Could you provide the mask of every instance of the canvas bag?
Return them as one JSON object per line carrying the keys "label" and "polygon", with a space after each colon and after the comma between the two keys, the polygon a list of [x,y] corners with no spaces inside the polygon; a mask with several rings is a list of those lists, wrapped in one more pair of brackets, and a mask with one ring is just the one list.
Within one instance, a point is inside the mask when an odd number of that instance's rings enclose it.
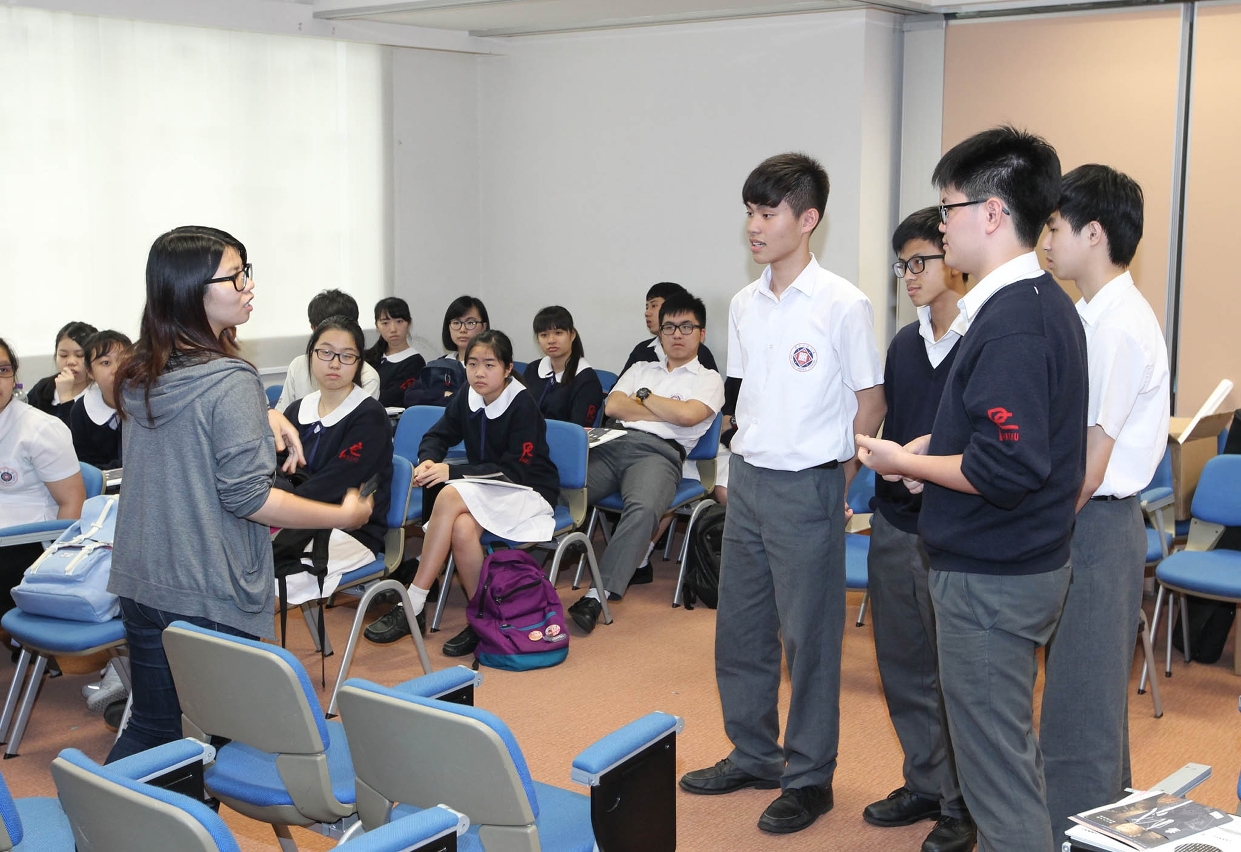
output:
{"label": "canvas bag", "polygon": [[557,665],[567,657],[569,639],[562,603],[538,562],[525,551],[505,548],[488,555],[482,565],[477,589],[467,608],[467,621],[479,638],[475,653],[477,663],[496,668],[520,671]]}
{"label": "canvas bag", "polygon": [[85,500],[79,520],[74,522],[25,572],[21,582],[11,592],[17,607],[29,614],[86,622],[101,623],[119,616],[119,598],[106,590],[109,579],[118,500],[116,495],[101,495]]}

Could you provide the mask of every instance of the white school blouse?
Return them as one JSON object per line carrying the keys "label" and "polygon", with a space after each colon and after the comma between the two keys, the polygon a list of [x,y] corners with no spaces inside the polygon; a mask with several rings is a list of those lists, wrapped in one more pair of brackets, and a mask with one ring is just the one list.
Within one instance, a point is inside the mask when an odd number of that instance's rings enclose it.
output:
{"label": "white school blouse", "polygon": [[59,507],[44,483],[62,480],[80,471],[68,427],[58,418],[38,410],[15,398],[0,412],[0,527],[56,519]]}

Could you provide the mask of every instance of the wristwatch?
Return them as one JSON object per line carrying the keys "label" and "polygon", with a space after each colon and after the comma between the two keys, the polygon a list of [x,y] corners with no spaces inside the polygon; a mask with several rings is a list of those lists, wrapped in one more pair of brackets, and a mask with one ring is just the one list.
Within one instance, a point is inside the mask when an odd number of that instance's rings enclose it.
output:
{"label": "wristwatch", "polygon": [[649,388],[643,387],[636,391],[635,395],[640,403],[644,404],[646,399],[650,396],[651,392]]}

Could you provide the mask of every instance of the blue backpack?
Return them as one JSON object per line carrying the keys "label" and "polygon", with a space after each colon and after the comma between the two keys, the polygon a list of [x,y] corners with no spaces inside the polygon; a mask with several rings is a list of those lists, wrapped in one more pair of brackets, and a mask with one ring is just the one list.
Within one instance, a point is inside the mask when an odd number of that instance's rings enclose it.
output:
{"label": "blue backpack", "polygon": [[554,666],[566,660],[569,641],[563,607],[556,592],[537,561],[524,550],[504,549],[490,554],[483,562],[476,592],[466,608],[467,621],[479,638],[475,653],[477,663],[496,668],[518,671]]}
{"label": "blue backpack", "polygon": [[111,563],[118,499],[116,495],[101,495],[89,499],[83,504],[81,518],[75,522],[26,570],[20,583],[12,589],[12,597],[18,608],[30,614],[84,622],[105,622],[119,616],[119,599],[107,590]]}

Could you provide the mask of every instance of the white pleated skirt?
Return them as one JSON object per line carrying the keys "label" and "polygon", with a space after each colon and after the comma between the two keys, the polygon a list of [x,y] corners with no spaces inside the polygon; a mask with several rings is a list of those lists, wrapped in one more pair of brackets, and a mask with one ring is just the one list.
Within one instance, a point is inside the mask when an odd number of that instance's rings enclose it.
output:
{"label": "white pleated skirt", "polygon": [[459,494],[473,517],[486,531],[505,539],[518,542],[541,542],[550,540],[555,532],[554,510],[539,493],[531,489],[507,487],[480,481],[456,479],[449,483]]}

